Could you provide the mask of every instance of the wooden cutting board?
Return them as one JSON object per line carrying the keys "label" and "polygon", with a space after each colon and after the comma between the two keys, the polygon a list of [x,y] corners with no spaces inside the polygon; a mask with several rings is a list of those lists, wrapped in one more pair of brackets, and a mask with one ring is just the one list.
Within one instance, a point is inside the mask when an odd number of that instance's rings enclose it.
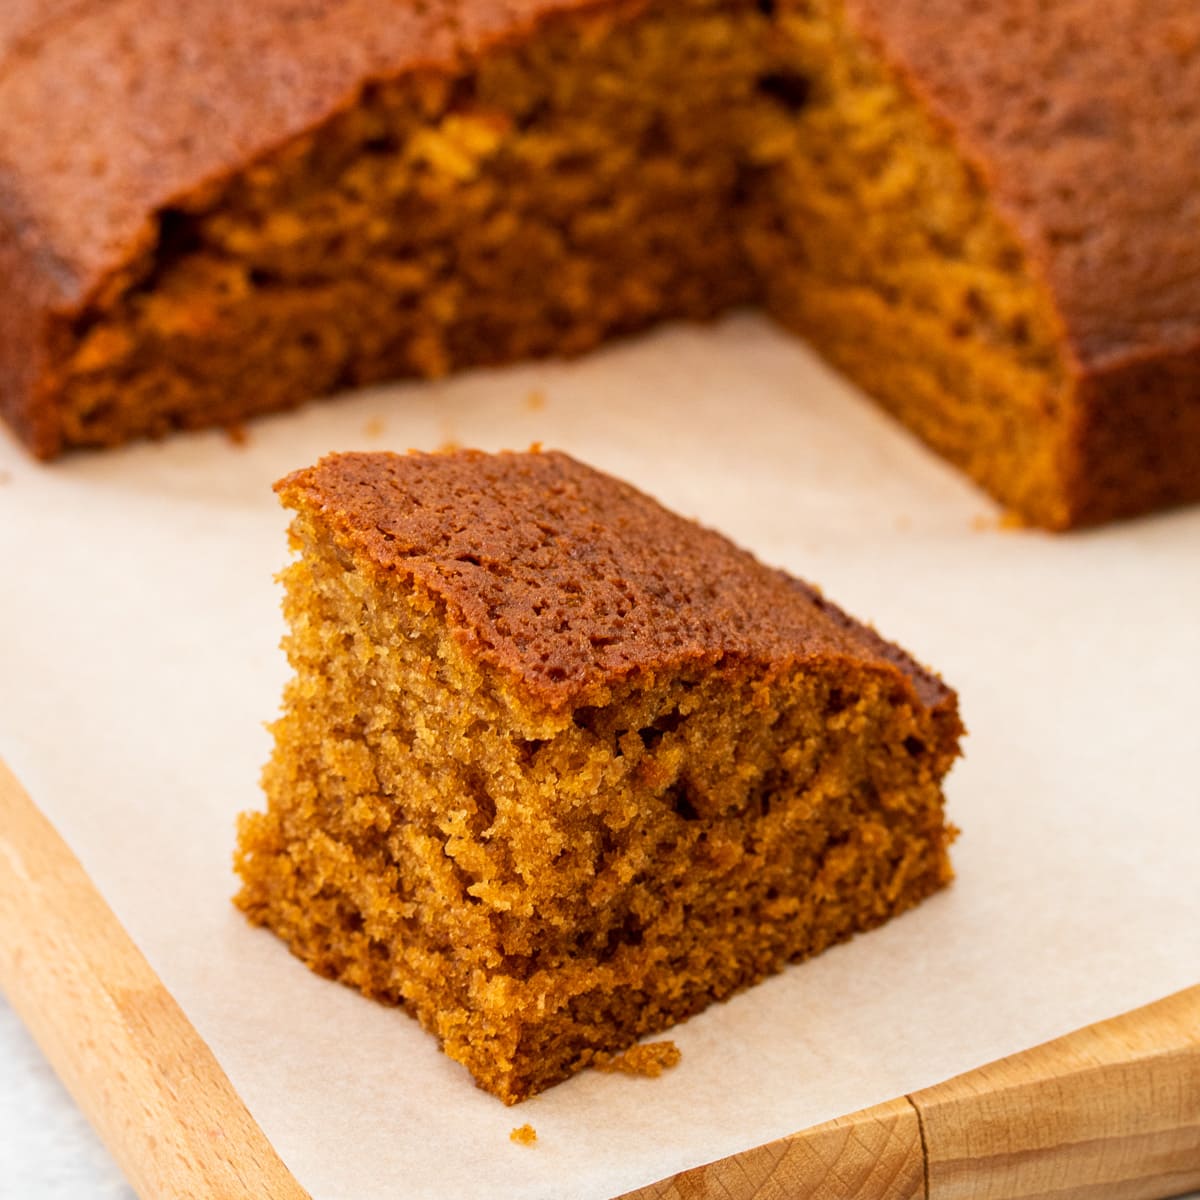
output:
{"label": "wooden cutting board", "polygon": [[[627,1194],[624,1200],[778,1200],[802,1196],[820,1200],[1034,1200],[1148,1200],[1200,1188],[1200,991],[1200,985],[928,1088],[695,1169]],[[240,1099],[209,1049],[113,914],[78,861],[4,765],[0,762],[0,985],[143,1200],[186,1198],[300,1200],[308,1195],[288,1171]]]}

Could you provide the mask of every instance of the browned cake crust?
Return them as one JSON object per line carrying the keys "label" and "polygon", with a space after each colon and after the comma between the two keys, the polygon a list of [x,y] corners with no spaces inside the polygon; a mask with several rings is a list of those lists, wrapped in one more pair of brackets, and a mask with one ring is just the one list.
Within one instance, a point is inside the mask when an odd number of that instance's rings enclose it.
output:
{"label": "browned cake crust", "polygon": [[954,693],[900,651],[799,583],[626,485],[559,454],[447,456],[334,455],[279,482],[299,556],[284,574],[288,656],[294,668],[264,779],[267,811],[243,815],[238,835],[239,905],[315,970],[410,1010],[481,1086],[514,1103],[772,973],[906,910],[951,880],[941,781],[957,754],[961,730]]}
{"label": "browned cake crust", "polygon": [[[0,410],[37,455],[182,427],[223,423],[361,380],[546,352],[576,352],[601,338],[664,316],[698,316],[761,294],[778,319],[805,335],[943,453],[1029,519],[1054,528],[1085,524],[1200,497],[1200,251],[1194,234],[1200,190],[1200,121],[1190,104],[1200,82],[1200,16],[1187,0],[1039,3],[1029,0],[860,0],[699,5],[451,0],[425,5],[263,3],[234,6],[194,0],[168,14],[151,0],[6,5],[0,15],[0,270],[7,301],[0,309]],[[1011,320],[976,283],[961,316],[940,314],[951,333],[945,348],[920,312],[895,314],[895,279],[821,278],[804,235],[806,184],[774,186],[781,134],[744,108],[741,83],[712,102],[731,119],[708,136],[743,141],[738,180],[720,154],[698,187],[727,212],[702,228],[701,247],[740,228],[745,254],[722,245],[701,264],[694,246],[614,311],[570,325],[533,313],[525,330],[472,334],[465,342],[334,365],[320,311],[304,311],[312,325],[291,382],[271,391],[283,349],[250,309],[223,336],[263,345],[264,361],[224,363],[203,342],[224,318],[212,297],[150,325],[150,341],[195,335],[200,347],[165,359],[181,401],[159,413],[87,391],[89,377],[119,352],[112,337],[83,340],[116,305],[186,247],[193,217],[215,204],[237,172],[302,147],[395,79],[466,81],[434,114],[470,110],[470,81],[480,64],[543,35],[575,40],[584,56],[612,28],[671,17],[702,22],[715,10],[731,19],[720,37],[745,43],[740,71],[756,72],[765,102],[804,113],[825,99],[811,47],[795,59],[787,41],[808,23],[837,32],[816,37],[847,61],[869,46],[881,80],[957,151],[996,222],[1032,296]],[[1032,372],[1016,377],[957,361],[953,341],[972,323]],[[973,251],[936,226],[923,231],[946,279]],[[854,219],[816,236],[847,256]],[[846,101],[851,121],[870,129],[872,106],[856,94]],[[702,194],[664,185],[682,211],[701,211]],[[494,116],[517,137],[537,115],[525,111]],[[866,146],[851,167],[869,176],[880,151]],[[920,188],[906,200],[906,213],[933,208]],[[926,181],[935,194],[946,182],[942,163]],[[782,248],[776,237],[792,213],[797,225]],[[887,267],[888,229],[871,260]],[[123,376],[103,395],[131,393]],[[82,372],[86,396],[70,399]],[[993,418],[1011,395],[1012,415]],[[849,88],[864,83],[857,64]]]}
{"label": "browned cake crust", "polygon": [[419,587],[445,606],[446,620],[471,656],[504,674],[535,703],[553,712],[598,702],[639,673],[753,665],[778,671],[785,665],[850,658],[888,672],[932,711],[951,717],[955,710],[954,693],[900,649],[840,610],[810,585],[764,565],[720,534],[677,516],[631,486],[556,452],[493,455],[470,450],[448,455],[334,454],[275,485],[287,507],[314,513],[356,561],[386,574],[388,588]]}

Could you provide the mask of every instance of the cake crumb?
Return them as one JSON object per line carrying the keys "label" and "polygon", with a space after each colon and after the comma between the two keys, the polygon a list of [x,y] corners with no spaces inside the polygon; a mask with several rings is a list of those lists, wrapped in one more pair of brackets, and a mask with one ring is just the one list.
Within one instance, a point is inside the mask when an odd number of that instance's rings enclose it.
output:
{"label": "cake crumb", "polygon": [[677,1065],[681,1059],[681,1052],[673,1041],[665,1040],[657,1042],[637,1044],[618,1054],[598,1053],[593,1061],[594,1068],[607,1073],[622,1073],[656,1079],[665,1071]]}
{"label": "cake crumb", "polygon": [[980,532],[1007,532],[1023,530],[1029,528],[1028,524],[1019,514],[1012,510],[1006,510],[998,514],[977,514],[971,518],[970,526],[973,531]]}
{"label": "cake crumb", "polygon": [[445,439],[437,448],[437,453],[448,454],[453,454],[463,449],[462,444],[454,439]]}
{"label": "cake crumb", "polygon": [[530,1146],[535,1144],[537,1139],[537,1134],[535,1128],[527,1123],[511,1130],[509,1139],[513,1142],[521,1145]]}
{"label": "cake crumb", "polygon": [[547,398],[545,393],[541,388],[530,389],[526,396],[524,407],[528,412],[538,412],[544,409],[547,402]]}
{"label": "cake crumb", "polygon": [[383,418],[378,416],[373,416],[368,419],[364,426],[364,435],[369,438],[376,438],[381,436],[385,433],[386,427]]}
{"label": "cake crumb", "polygon": [[240,422],[233,422],[224,426],[224,431],[230,443],[238,447],[243,447],[247,445],[250,439],[248,431],[245,425]]}

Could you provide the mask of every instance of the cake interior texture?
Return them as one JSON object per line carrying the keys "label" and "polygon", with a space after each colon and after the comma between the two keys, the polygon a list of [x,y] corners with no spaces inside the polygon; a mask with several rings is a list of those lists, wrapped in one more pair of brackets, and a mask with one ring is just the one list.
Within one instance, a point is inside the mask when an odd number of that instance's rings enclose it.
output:
{"label": "cake interior texture", "polygon": [[464,55],[453,69],[416,68],[366,85],[356,102],[242,170],[215,179],[160,214],[156,240],[62,331],[62,363],[49,387],[55,422],[32,438],[44,453],[223,423],[373,381],[587,350],[603,340],[668,318],[708,318],[739,304],[758,304],[809,341],[930,444],[1028,521],[1057,529],[1189,498],[1198,487],[1193,460],[1149,447],[1149,423],[1175,446],[1200,444],[1200,417],[1180,398],[1169,421],[1152,402],[1129,406],[1117,435],[1086,462],[1087,395],[1050,292],[968,157],[836,0],[664,0],[555,9],[498,40],[463,32]]}
{"label": "cake interior texture", "polygon": [[740,175],[729,121],[753,100],[764,57],[761,17],[753,6],[686,0],[631,17],[620,9],[550,18],[533,37],[482,56],[466,74],[422,71],[369,87],[358,104],[217,188],[194,207],[166,214],[157,248],[126,287],[81,321],[64,388],[65,437],[72,443],[103,444],[124,439],[133,425],[154,433],[181,424],[207,425],[292,404],[313,395],[394,376],[437,376],[460,367],[584,351],[605,338],[668,317],[710,317],[753,296],[753,287],[731,212]]}
{"label": "cake interior texture", "polygon": [[907,909],[951,880],[941,781],[956,755],[960,727],[953,693],[896,649],[801,585],[620,483],[556,454],[486,456],[464,452],[451,456],[336,455],[281,482],[297,556],[283,576],[292,677],[264,779],[268,809],[242,817],[237,862],[243,885],[237,901],[251,919],[272,929],[314,970],[411,1011],[482,1087],[512,1104],[778,970]]}

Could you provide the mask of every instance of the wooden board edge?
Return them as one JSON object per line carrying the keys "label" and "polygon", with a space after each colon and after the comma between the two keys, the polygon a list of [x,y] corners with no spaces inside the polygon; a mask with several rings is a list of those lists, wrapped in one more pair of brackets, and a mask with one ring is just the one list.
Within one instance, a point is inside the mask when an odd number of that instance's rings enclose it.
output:
{"label": "wooden board edge", "polygon": [[236,1200],[268,1196],[275,1200],[309,1200],[242,1102],[213,1055],[98,892],[76,857],[0,760],[0,986],[142,1200]]}
{"label": "wooden board edge", "polygon": [[1200,987],[1196,986],[911,1094],[682,1173],[626,1194],[619,1200],[780,1200],[801,1196],[814,1200],[1154,1200],[1200,1188]]}
{"label": "wooden board edge", "polygon": [[907,1098],[899,1098],[687,1171],[625,1194],[617,1200],[798,1200],[922,1200],[925,1194],[924,1159],[918,1114]]}
{"label": "wooden board edge", "polygon": [[1199,984],[1151,1004],[1092,1025],[909,1096],[923,1125],[930,1196],[940,1200],[1152,1200],[1200,1188],[1200,988]]}

